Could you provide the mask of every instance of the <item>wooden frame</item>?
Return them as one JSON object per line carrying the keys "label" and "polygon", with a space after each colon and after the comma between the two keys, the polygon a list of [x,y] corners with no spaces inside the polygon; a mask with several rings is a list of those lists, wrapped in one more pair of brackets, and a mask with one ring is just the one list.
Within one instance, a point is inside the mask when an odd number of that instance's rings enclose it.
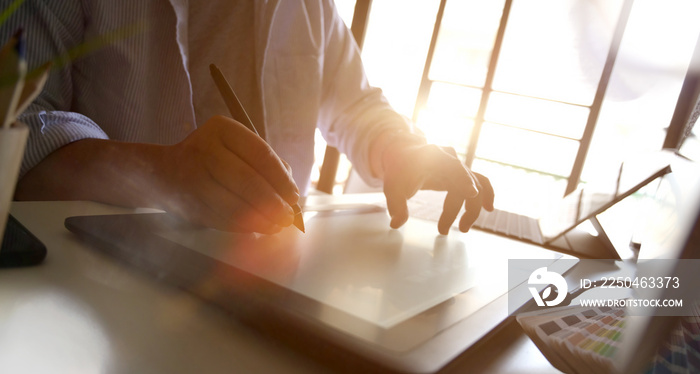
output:
{"label": "wooden frame", "polygon": [[[335,183],[340,157],[340,153],[338,149],[327,145],[321,169],[317,189],[322,192],[332,194]],[[362,49],[371,7],[372,0],[357,0],[355,5],[353,19],[351,29],[353,35],[360,49]]]}

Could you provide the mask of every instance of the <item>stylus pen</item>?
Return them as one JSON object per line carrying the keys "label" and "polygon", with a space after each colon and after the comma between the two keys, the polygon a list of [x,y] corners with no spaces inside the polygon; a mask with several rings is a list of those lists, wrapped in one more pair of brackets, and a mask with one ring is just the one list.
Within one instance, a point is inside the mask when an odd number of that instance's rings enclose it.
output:
{"label": "stylus pen", "polygon": [[[234,119],[240,122],[250,130],[259,136],[259,134],[239,100],[228,82],[222,73],[215,64],[210,64],[210,71],[213,79],[227,106],[233,119]],[[292,206],[294,213],[294,221],[293,223],[300,231],[305,232],[302,210],[298,203]]]}

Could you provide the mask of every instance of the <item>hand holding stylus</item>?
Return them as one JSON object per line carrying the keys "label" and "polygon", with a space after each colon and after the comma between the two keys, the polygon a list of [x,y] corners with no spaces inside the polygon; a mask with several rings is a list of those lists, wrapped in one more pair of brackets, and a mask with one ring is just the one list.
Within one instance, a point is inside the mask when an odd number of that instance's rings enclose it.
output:
{"label": "hand holding stylus", "polygon": [[[241,123],[249,130],[259,137],[259,135],[256,129],[232,88],[220,70],[213,64],[210,65],[210,70],[212,77],[228,108],[232,117]],[[305,230],[302,211],[299,205],[295,200],[291,205],[294,215],[293,223],[300,231],[304,232]],[[285,167],[289,170],[289,165],[284,163]],[[296,189],[297,195],[298,193],[298,189]]]}
{"label": "hand holding stylus", "polygon": [[177,203],[170,204],[166,209],[197,223],[222,230],[273,234],[294,223],[295,212],[292,207],[298,202],[299,192],[287,167],[263,140],[240,123],[224,116],[216,116],[206,122],[183,141],[168,148],[166,170],[162,170],[167,185],[179,187],[169,195],[174,196]]}

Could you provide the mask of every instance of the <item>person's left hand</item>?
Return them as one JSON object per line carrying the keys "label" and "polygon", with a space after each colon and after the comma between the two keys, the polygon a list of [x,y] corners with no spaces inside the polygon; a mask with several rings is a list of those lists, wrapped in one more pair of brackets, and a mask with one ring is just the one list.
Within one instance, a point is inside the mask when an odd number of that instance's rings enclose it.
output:
{"label": "person's left hand", "polygon": [[440,190],[447,191],[442,214],[438,222],[438,230],[440,234],[446,235],[460,211],[463,204],[466,209],[459,222],[459,230],[466,233],[478,217],[482,207],[489,211],[493,211],[494,192],[488,178],[469,169],[459,160],[454,149],[430,144],[405,144],[389,145],[382,157],[384,188],[392,228],[398,228],[406,222],[409,216],[407,202],[419,189]]}

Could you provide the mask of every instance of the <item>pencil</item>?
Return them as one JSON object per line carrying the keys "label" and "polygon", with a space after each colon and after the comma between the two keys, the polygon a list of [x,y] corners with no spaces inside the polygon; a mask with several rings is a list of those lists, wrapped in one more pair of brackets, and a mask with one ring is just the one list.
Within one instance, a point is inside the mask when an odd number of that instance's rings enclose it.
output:
{"label": "pencil", "polygon": [[[259,136],[259,134],[256,129],[247,113],[242,105],[225,77],[215,64],[210,64],[210,71],[213,79],[228,108],[233,119],[239,121],[250,130]],[[298,228],[300,231],[305,232],[305,228],[303,218],[303,213],[299,204],[295,204],[292,208],[294,212],[294,226]]]}

